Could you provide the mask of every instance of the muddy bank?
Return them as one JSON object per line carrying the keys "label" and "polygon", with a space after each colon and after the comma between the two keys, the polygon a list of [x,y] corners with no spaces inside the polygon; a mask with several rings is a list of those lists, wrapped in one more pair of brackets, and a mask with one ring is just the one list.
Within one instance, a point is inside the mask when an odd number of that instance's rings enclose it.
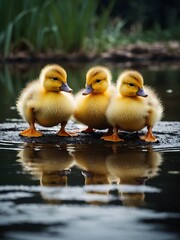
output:
{"label": "muddy bank", "polygon": [[5,58],[0,54],[0,63],[11,62],[32,62],[36,61],[45,62],[51,61],[76,62],[88,62],[100,60],[104,62],[104,61],[119,62],[127,62],[131,61],[140,63],[144,64],[149,62],[176,61],[180,61],[180,41],[169,41],[167,42],[162,42],[146,43],[141,42],[118,47],[109,49],[104,52],[99,53],[95,52],[80,52],[66,53],[55,51],[44,53],[40,52],[34,53],[28,50],[24,51],[20,51],[15,53],[11,53]]}
{"label": "muddy bank", "polygon": [[[57,144],[99,144],[97,145],[106,144],[116,144],[114,143],[105,141],[100,139],[102,135],[103,135],[105,131],[97,131],[91,134],[83,133],[79,133],[79,135],[74,137],[60,137],[55,135],[58,130],[58,126],[51,128],[43,128],[39,126],[37,128],[43,132],[44,136],[37,138],[31,138],[23,137],[19,136],[19,132],[27,128],[27,124],[23,122],[9,122],[5,123],[0,123],[0,142],[22,143],[26,142],[30,142],[42,144],[48,143]],[[180,122],[167,122],[163,121],[156,124],[154,128],[154,135],[158,137],[159,141],[156,143],[147,143],[143,141],[139,140],[138,136],[146,132],[146,129],[144,129],[138,133],[132,133],[122,132],[121,137],[125,139],[125,142],[115,143],[123,146],[136,147],[140,146],[141,147],[151,145],[155,149],[165,150],[171,148],[175,149],[180,150]],[[81,128],[81,126],[72,121],[70,121],[67,126],[67,130],[70,131],[76,130]]]}

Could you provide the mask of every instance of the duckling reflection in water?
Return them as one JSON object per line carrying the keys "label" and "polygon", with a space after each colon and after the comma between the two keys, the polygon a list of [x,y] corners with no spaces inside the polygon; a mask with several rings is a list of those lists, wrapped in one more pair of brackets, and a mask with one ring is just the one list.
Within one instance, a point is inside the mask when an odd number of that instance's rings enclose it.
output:
{"label": "duckling reflection in water", "polygon": [[70,172],[70,169],[73,164],[73,158],[66,148],[66,147],[55,146],[49,145],[44,146],[40,145],[36,145],[32,143],[27,143],[24,147],[18,154],[18,161],[21,163],[24,168],[24,170],[31,174],[35,179],[39,179],[42,186],[63,186],[67,185],[67,176]]}
{"label": "duckling reflection in water", "polygon": [[[136,150],[132,149],[124,150],[113,145],[113,153],[107,157],[106,163],[107,168],[111,175],[119,179],[119,184],[131,185],[135,185],[140,186],[144,185],[146,180],[158,175],[159,167],[162,162],[162,155],[158,152],[154,152],[151,148],[145,149],[148,151]],[[124,205],[137,206],[144,204],[144,200],[145,196],[143,192],[138,192],[133,193],[125,192],[121,192],[122,201]]]}
{"label": "duckling reflection in water", "polygon": [[[100,149],[98,146],[86,145],[83,145],[76,147],[74,152],[73,153],[74,158],[76,166],[81,169],[81,172],[84,177],[85,181],[85,185],[105,185],[110,183],[110,178],[108,170],[106,166],[106,159],[108,155],[112,153],[112,151],[111,147],[105,147],[101,146]],[[107,204],[107,201],[105,201],[107,194],[108,196],[108,191],[104,191],[104,189],[98,190],[96,188],[92,188],[92,189],[87,191],[87,192],[90,196],[89,200],[87,200],[88,204],[99,205]]]}
{"label": "duckling reflection in water", "polygon": [[112,152],[111,148],[101,146],[103,147],[100,148],[95,146],[95,147],[84,146],[84,147],[81,146],[76,148],[74,153],[73,154],[75,159],[75,163],[76,163],[78,167],[82,169],[82,174],[84,175],[85,179],[85,185],[93,185],[98,184],[96,185],[105,184],[109,184],[109,174],[108,170],[106,166],[106,159],[108,155]]}

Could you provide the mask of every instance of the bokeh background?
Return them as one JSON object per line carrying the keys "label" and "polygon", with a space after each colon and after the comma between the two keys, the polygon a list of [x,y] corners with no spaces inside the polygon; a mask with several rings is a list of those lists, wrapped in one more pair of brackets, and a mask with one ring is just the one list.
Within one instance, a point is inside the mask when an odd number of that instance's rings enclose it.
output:
{"label": "bokeh background", "polygon": [[114,48],[116,49],[131,43],[139,43],[144,42],[151,43],[157,41],[167,42],[168,41],[180,41],[180,1],[176,0],[153,0],[149,1],[145,0],[90,0],[20,0],[0,0],[0,50],[1,48],[0,58],[5,59],[9,57],[13,54],[17,54],[21,53],[33,56],[39,53],[60,53],[64,54],[75,53],[84,53],[89,54],[102,52]]}

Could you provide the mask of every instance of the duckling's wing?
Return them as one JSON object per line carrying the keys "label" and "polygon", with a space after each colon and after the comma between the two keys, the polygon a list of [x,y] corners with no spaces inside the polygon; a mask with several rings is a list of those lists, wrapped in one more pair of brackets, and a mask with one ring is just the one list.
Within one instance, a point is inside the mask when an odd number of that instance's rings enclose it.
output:
{"label": "duckling's wing", "polygon": [[148,94],[147,101],[150,114],[153,115],[151,114],[155,115],[155,117],[156,120],[153,121],[158,121],[162,118],[163,112],[163,106],[158,96],[155,91],[151,88],[146,86],[145,89],[145,90],[147,93]]}
{"label": "duckling's wing", "polygon": [[36,80],[31,82],[22,90],[22,91],[17,101],[17,105],[16,103],[17,109],[18,111],[21,116],[24,116],[24,111],[27,107],[30,101],[36,99],[37,96],[41,90],[42,87],[41,87],[40,83]]}
{"label": "duckling's wing", "polygon": [[147,100],[149,105],[154,106],[152,107],[156,107],[161,106],[162,107],[161,101],[160,100],[154,89],[153,89],[148,86],[147,88],[147,86],[145,87],[144,88],[148,95]]}

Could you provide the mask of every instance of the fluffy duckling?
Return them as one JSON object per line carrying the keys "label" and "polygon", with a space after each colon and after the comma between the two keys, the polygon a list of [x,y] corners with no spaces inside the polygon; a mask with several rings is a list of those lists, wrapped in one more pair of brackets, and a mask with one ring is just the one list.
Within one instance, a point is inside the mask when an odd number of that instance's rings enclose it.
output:
{"label": "fluffy duckling", "polygon": [[19,114],[29,123],[29,128],[25,130],[20,133],[21,136],[32,137],[39,137],[43,135],[41,132],[37,131],[35,127],[35,123],[45,127],[49,127],[57,125],[61,122],[61,128],[57,134],[59,136],[70,136],[70,134],[65,131],[65,127],[69,118],[72,115],[74,107],[73,104],[73,98],[71,94],[72,90],[67,83],[67,74],[65,70],[61,66],[54,64],[45,66],[42,70],[40,74],[39,79],[33,81],[28,84],[22,92],[17,102],[17,107]]}
{"label": "fluffy duckling", "polygon": [[106,67],[100,66],[96,66],[89,69],[86,75],[86,87],[84,91],[81,91],[77,94],[74,115],[75,119],[80,122],[88,126],[88,128],[84,131],[87,132],[93,132],[93,129],[103,129],[110,128],[110,124],[107,121],[105,114],[108,105],[113,92],[113,91],[110,86],[111,82],[111,77],[112,79],[111,73]]}
{"label": "fluffy duckling", "polygon": [[118,137],[118,130],[133,131],[138,131],[147,126],[148,131],[146,135],[140,137],[141,140],[145,140],[147,142],[156,142],[157,138],[152,134],[152,129],[155,123],[161,119],[163,111],[163,108],[157,96],[153,90],[148,87],[144,87],[143,77],[138,71],[128,70],[122,73],[119,77],[117,84],[118,93],[113,96],[111,101],[107,109],[106,115],[109,122],[113,127],[114,133],[110,136],[104,136],[103,139],[109,141],[125,141]]}

